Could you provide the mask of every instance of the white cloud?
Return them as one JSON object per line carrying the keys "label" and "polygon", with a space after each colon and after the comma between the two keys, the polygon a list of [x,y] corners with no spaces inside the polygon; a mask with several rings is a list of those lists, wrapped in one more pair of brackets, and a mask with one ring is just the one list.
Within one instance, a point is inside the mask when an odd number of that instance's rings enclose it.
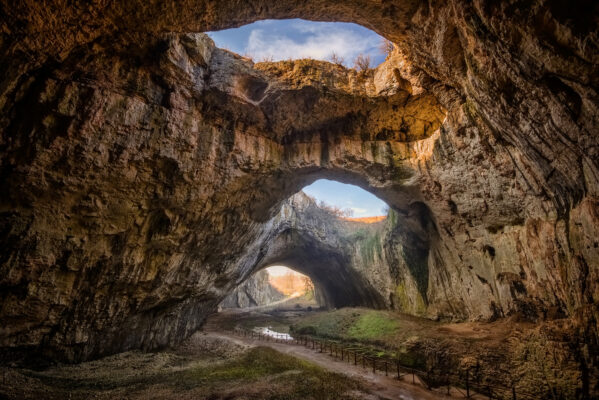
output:
{"label": "white cloud", "polygon": [[368,210],[362,208],[358,208],[352,207],[351,210],[356,214],[363,214],[367,213]]}
{"label": "white cloud", "polygon": [[380,39],[375,35],[362,35],[347,28],[322,26],[305,23],[297,23],[292,25],[295,30],[302,33],[301,37],[295,38],[285,35],[274,33],[269,34],[261,29],[255,29],[251,31],[245,51],[257,61],[271,58],[276,61],[289,59],[310,58],[327,60],[333,52],[345,59],[346,64],[351,64],[353,60],[358,54],[372,52],[379,44]]}

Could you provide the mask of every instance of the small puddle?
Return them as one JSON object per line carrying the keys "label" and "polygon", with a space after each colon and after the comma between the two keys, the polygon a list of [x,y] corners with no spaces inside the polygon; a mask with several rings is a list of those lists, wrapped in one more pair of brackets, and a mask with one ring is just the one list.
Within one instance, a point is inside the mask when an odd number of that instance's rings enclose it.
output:
{"label": "small puddle", "polygon": [[271,330],[269,327],[256,327],[254,330],[264,335],[281,340],[294,340],[293,337],[286,333],[282,333]]}

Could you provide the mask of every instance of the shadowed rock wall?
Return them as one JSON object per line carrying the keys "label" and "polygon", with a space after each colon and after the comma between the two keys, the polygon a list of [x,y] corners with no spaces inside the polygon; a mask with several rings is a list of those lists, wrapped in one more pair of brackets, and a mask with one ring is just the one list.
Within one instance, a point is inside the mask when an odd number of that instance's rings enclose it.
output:
{"label": "shadowed rock wall", "polygon": [[[386,303],[400,309],[435,317],[484,320],[516,312],[534,318],[567,316],[583,322],[583,336],[596,339],[599,252],[597,96],[597,5],[587,1],[574,8],[557,1],[540,1],[524,6],[491,1],[403,2],[339,1],[192,2],[111,2],[78,7],[57,2],[2,2],[0,54],[0,189],[4,194],[0,201],[0,347],[39,351],[75,361],[130,348],[152,348],[172,344],[193,332],[232,288],[266,258],[274,220],[282,201],[314,179],[325,177],[361,185],[389,203],[397,219],[381,249],[396,284]],[[265,63],[256,65],[215,47],[204,35],[174,33],[230,27],[266,17],[298,17],[359,22],[394,41],[396,50],[381,67],[364,75],[322,62]]]}

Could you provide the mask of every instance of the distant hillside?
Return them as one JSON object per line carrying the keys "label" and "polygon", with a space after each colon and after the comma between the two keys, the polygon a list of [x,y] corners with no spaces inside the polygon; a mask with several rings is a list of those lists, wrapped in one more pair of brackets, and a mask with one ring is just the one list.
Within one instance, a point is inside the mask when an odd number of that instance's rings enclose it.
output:
{"label": "distant hillside", "polygon": [[356,218],[350,217],[345,217],[342,219],[349,221],[367,223],[373,223],[381,221],[387,218],[383,214],[382,216],[366,217],[360,217]]}
{"label": "distant hillside", "polygon": [[294,294],[303,294],[314,289],[311,280],[306,276],[290,272],[284,275],[274,276],[269,276],[269,281],[272,286],[277,290],[282,293],[286,296],[290,296]]}

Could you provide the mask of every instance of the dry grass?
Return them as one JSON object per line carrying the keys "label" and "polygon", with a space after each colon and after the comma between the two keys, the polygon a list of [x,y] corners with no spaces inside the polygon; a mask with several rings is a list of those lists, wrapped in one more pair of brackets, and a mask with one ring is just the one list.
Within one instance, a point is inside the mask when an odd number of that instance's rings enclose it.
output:
{"label": "dry grass", "polygon": [[227,341],[197,334],[180,348],[174,350],[151,353],[129,352],[73,366],[58,366],[42,371],[7,369],[3,371],[5,380],[0,387],[0,398],[13,399],[131,399],[229,399],[233,398],[254,399],[352,399],[351,391],[360,391],[360,385],[357,381],[327,371],[315,365],[266,347],[246,348]]}

